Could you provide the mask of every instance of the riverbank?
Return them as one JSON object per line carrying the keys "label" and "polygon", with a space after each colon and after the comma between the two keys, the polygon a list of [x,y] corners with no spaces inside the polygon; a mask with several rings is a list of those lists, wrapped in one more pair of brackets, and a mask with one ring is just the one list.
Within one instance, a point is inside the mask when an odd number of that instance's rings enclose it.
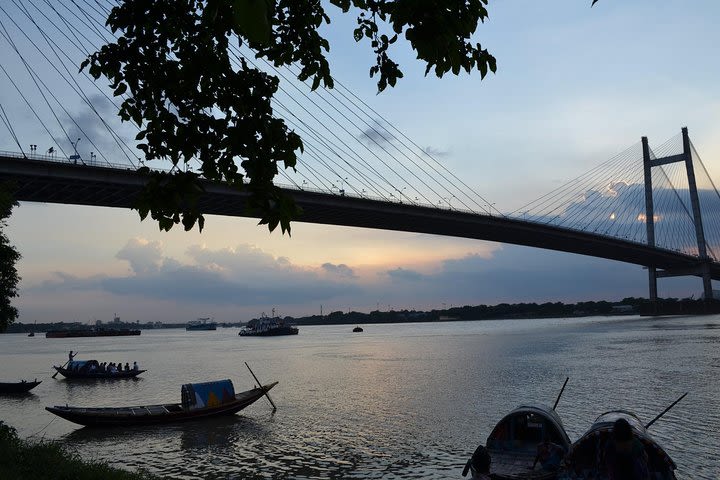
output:
{"label": "riverbank", "polygon": [[7,480],[55,480],[59,479],[90,480],[159,480],[159,478],[143,471],[135,473],[113,468],[101,462],[92,461],[88,462],[81,460],[77,454],[66,447],[54,442],[45,441],[35,442],[20,439],[17,435],[15,429],[0,422],[0,478]]}

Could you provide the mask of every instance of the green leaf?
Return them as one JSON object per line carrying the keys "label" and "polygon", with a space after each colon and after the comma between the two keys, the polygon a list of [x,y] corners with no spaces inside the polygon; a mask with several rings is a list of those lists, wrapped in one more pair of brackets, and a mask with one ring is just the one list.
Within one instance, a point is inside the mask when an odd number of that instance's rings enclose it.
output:
{"label": "green leaf", "polygon": [[272,31],[269,19],[269,11],[272,9],[271,0],[233,0],[232,4],[235,23],[240,31],[249,41],[265,45],[269,43]]}

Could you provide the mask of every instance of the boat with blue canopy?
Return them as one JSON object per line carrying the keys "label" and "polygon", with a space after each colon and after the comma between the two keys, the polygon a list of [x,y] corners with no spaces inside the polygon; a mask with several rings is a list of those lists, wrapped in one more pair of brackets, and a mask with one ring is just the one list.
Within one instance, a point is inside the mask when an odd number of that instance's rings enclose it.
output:
{"label": "boat with blue canopy", "polygon": [[64,366],[52,366],[56,371],[68,379],[111,379],[109,380],[134,378],[148,370],[142,369],[132,369],[126,370],[120,369],[110,370],[103,368],[97,360],[75,360],[67,362]]}
{"label": "boat with blue canopy", "polygon": [[162,424],[201,419],[223,415],[232,415],[254,403],[269,392],[278,382],[267,384],[236,394],[232,381],[226,379],[211,382],[184,384],[181,388],[181,403],[175,403],[114,407],[87,407],[63,406],[46,407],[46,410],[67,420],[81,425],[95,427],[110,427],[134,425],[147,425]]}

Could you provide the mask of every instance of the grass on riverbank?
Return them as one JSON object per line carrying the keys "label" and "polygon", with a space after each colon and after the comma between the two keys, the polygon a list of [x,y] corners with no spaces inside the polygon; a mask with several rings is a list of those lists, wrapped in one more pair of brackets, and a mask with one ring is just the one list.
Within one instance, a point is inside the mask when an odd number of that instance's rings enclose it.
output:
{"label": "grass on riverbank", "polygon": [[135,473],[113,468],[100,462],[81,460],[77,454],[56,442],[42,441],[37,443],[20,439],[14,429],[0,422],[0,478],[4,480],[159,480],[159,478],[144,472]]}

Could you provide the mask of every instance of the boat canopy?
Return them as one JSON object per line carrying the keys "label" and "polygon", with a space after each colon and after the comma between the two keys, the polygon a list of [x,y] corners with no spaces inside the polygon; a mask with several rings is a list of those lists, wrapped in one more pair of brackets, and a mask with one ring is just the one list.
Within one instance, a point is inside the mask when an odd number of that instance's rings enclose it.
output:
{"label": "boat canopy", "polygon": [[588,431],[577,441],[572,445],[571,450],[566,459],[567,463],[576,474],[584,474],[591,475],[604,469],[604,453],[607,446],[613,439],[613,425],[616,420],[623,418],[629,423],[634,434],[643,445],[648,456],[648,468],[653,478],[674,479],[675,463],[664,450],[647,431],[642,423],[634,413],[623,410],[616,410],[604,413],[598,417]]}
{"label": "boat canopy", "polygon": [[66,370],[77,371],[86,371],[90,369],[90,367],[94,365],[96,368],[100,365],[97,360],[74,360],[67,363]]}
{"label": "boat canopy", "polygon": [[216,381],[182,385],[181,390],[182,407],[191,410],[203,408],[219,406],[235,400],[235,393],[233,384],[230,379]]}
{"label": "boat canopy", "polygon": [[551,442],[562,447],[564,451],[568,451],[571,443],[558,414],[550,407],[543,405],[520,405],[500,420],[487,439],[487,448],[493,450],[527,450],[534,453],[538,445],[545,442]]}

